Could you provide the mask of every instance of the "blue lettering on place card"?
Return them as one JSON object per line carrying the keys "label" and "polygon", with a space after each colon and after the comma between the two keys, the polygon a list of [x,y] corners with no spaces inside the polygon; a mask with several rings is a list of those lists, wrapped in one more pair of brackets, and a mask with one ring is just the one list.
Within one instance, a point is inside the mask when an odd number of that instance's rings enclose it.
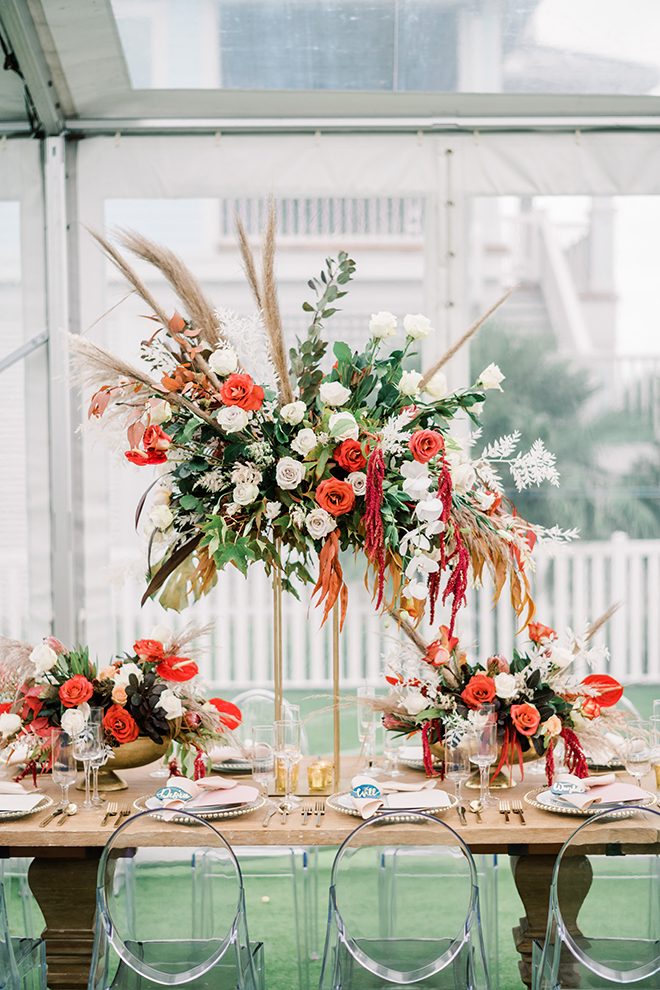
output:
{"label": "blue lettering on place card", "polygon": [[367,784],[365,783],[356,785],[352,790],[351,793],[353,797],[362,799],[369,798],[380,798],[381,794],[380,789],[374,784]]}
{"label": "blue lettering on place card", "polygon": [[188,801],[191,799],[191,795],[186,791],[181,788],[174,786],[167,786],[157,791],[155,796],[162,801],[171,800],[177,800]]}
{"label": "blue lettering on place card", "polygon": [[571,794],[577,794],[586,793],[586,786],[577,783],[565,781],[556,781],[551,788],[551,793],[556,795]]}

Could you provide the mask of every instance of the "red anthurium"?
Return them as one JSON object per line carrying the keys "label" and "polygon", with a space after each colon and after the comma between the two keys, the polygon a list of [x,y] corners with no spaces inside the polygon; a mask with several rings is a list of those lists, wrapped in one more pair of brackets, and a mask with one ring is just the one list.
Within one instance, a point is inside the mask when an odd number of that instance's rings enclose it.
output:
{"label": "red anthurium", "polygon": [[170,656],[160,661],[156,669],[158,675],[162,677],[166,680],[181,682],[189,680],[196,676],[199,672],[197,664],[189,658]]}
{"label": "red anthurium", "polygon": [[597,690],[598,694],[595,699],[600,707],[612,707],[621,699],[624,689],[613,677],[605,674],[592,674],[585,677],[581,683]]}
{"label": "red anthurium", "polygon": [[231,730],[235,730],[242,721],[242,714],[239,708],[230,702],[219,698],[213,698],[209,701],[217,709],[221,723]]}

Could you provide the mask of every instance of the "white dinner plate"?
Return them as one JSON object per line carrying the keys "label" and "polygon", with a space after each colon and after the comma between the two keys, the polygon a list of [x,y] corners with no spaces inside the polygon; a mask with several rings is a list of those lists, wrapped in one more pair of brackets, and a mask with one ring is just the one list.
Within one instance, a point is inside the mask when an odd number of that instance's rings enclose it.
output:
{"label": "white dinner plate", "polygon": [[[206,807],[188,809],[190,813],[202,819],[212,821],[239,817],[250,813],[264,806],[265,800],[264,796],[260,796],[254,801],[237,805],[212,808]],[[139,811],[151,810],[155,812],[154,817],[175,824],[196,825],[197,823],[186,815],[178,815],[176,810],[163,810],[160,800],[154,797],[144,795],[135,800],[133,806]]]}
{"label": "white dinner plate", "polygon": [[[329,796],[326,800],[326,805],[333,810],[356,817],[361,817],[360,813],[355,807],[352,800],[350,792],[344,792],[339,794]],[[417,810],[431,814],[437,814],[451,809],[458,803],[454,796],[447,794],[449,804],[443,804],[430,807],[422,807],[411,805],[404,808],[400,807],[390,809],[392,810],[413,812]],[[381,814],[389,808],[386,803],[383,808],[376,813]],[[387,798],[391,795],[384,795],[383,801],[387,802]],[[430,791],[428,793],[432,794],[434,792]],[[401,794],[397,795],[400,799]]]}
{"label": "white dinner plate", "polygon": [[622,801],[606,804],[600,803],[583,810],[570,805],[558,798],[549,791],[546,786],[529,792],[525,796],[525,801],[533,807],[554,813],[585,817],[591,817],[609,809],[617,808],[622,810],[612,812],[612,818],[623,818],[631,816],[636,809],[650,807],[656,803],[656,796],[646,791],[647,799],[635,801]]}

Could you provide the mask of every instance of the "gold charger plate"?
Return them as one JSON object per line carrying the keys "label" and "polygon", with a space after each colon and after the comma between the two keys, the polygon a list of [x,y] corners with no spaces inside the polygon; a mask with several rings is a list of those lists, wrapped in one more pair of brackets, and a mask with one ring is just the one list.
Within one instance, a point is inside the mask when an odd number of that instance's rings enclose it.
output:
{"label": "gold charger plate", "polygon": [[[548,790],[547,785],[535,789],[525,794],[524,799],[529,805],[540,810],[555,814],[560,814],[581,817],[592,817],[610,810],[606,807],[597,806],[584,810],[568,807],[551,806],[535,800],[537,795]],[[614,819],[622,819],[630,817],[638,810],[650,807],[657,803],[656,795],[645,791],[648,800],[633,804],[629,804],[626,808],[620,807],[613,810],[610,817]]]}
{"label": "gold charger plate", "polygon": [[[450,805],[443,805],[436,808],[404,809],[397,809],[381,808],[374,814],[380,819],[384,819],[388,817],[388,812],[396,812],[396,821],[415,821],[415,810],[427,814],[436,815],[442,812],[450,810],[456,806],[458,802],[455,796],[448,794]],[[326,807],[343,814],[360,818],[362,817],[358,809],[346,807],[338,800],[350,796],[351,791],[347,791],[332,795],[326,798]],[[402,812],[409,813],[404,817],[402,817]]]}
{"label": "gold charger plate", "polygon": [[47,809],[53,805],[53,799],[47,795],[43,795],[41,801],[30,810],[24,811],[0,811],[0,821],[4,821],[24,818]]}
{"label": "gold charger plate", "polygon": [[[241,817],[261,808],[265,805],[265,799],[261,794],[256,800],[244,805],[229,807],[222,811],[218,810],[190,809],[190,813],[205,820],[212,821]],[[193,826],[198,824],[185,815],[177,815],[176,811],[167,813],[167,818],[157,812],[161,809],[151,809],[146,806],[146,801],[154,795],[142,795],[134,801],[133,806],[137,811],[151,811],[157,819],[176,824],[182,824]]]}

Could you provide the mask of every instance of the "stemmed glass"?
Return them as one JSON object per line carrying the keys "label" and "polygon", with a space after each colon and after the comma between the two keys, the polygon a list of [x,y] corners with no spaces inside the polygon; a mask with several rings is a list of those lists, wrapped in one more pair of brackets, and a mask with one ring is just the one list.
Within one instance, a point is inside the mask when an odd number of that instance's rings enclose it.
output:
{"label": "stemmed glass", "polygon": [[649,719],[651,750],[651,761],[655,772],[656,784],[656,789],[660,790],[660,715],[655,715]]}
{"label": "stemmed glass", "polygon": [[405,773],[397,768],[398,760],[403,744],[401,737],[392,735],[384,729],[383,738],[383,753],[387,760],[386,769],[382,772],[386,775],[393,777],[403,776]]}
{"label": "stemmed glass", "polygon": [[292,776],[293,768],[301,759],[301,743],[300,738],[301,722],[279,720],[274,722],[274,746],[276,759],[282,763],[285,769],[285,796],[280,806],[289,811],[301,801],[292,793]]}
{"label": "stemmed glass", "polygon": [[497,719],[495,706],[486,704],[481,706],[476,712],[475,724],[474,724],[468,740],[470,761],[479,767],[480,775],[480,802],[485,807],[497,806],[498,802],[490,793],[489,784],[490,765],[495,761],[497,753]]}
{"label": "stemmed glass", "polygon": [[636,779],[637,783],[641,788],[641,779],[651,770],[651,744],[649,730],[645,724],[639,721],[632,721],[626,724],[626,738],[625,763],[627,771]]}
{"label": "stemmed glass", "polygon": [[451,742],[446,741],[444,748],[444,760],[445,776],[454,782],[456,798],[459,804],[461,803],[461,784],[470,777],[470,756],[467,738],[463,737],[458,740]]}
{"label": "stemmed glass", "polygon": [[[98,776],[100,767],[104,765],[108,759],[108,754],[105,746],[103,745],[100,754],[90,760],[90,764],[92,772],[93,786],[93,791],[91,800],[93,805],[99,806],[105,803],[106,799],[99,796],[98,787]],[[102,724],[104,710],[100,707],[94,707],[90,709],[87,723],[100,726],[101,741],[104,742],[104,732]]]}
{"label": "stemmed glass", "polygon": [[74,754],[71,736],[63,730],[58,728],[51,729],[52,777],[53,782],[60,785],[62,793],[60,807],[65,809],[69,802],[68,794],[70,785],[75,782],[77,775],[76,761]]}
{"label": "stemmed glass", "polygon": [[83,763],[85,775],[85,800],[82,807],[85,811],[94,810],[95,806],[92,803],[90,793],[90,766],[92,760],[99,757],[104,751],[101,731],[102,725],[87,722],[82,730],[73,737],[73,753],[75,758]]}
{"label": "stemmed glass", "polygon": [[275,764],[274,725],[252,726],[252,745],[251,754],[252,776],[256,782],[263,785],[265,798],[268,805],[275,803],[268,798],[268,786],[275,781]]}
{"label": "stemmed glass", "polygon": [[375,712],[359,701],[363,698],[375,698],[375,690],[373,686],[363,685],[357,688],[358,705],[357,718],[358,738],[362,746],[367,762],[367,768],[360,772],[368,776],[378,776],[380,769],[373,766],[375,753],[375,743],[376,731]]}

